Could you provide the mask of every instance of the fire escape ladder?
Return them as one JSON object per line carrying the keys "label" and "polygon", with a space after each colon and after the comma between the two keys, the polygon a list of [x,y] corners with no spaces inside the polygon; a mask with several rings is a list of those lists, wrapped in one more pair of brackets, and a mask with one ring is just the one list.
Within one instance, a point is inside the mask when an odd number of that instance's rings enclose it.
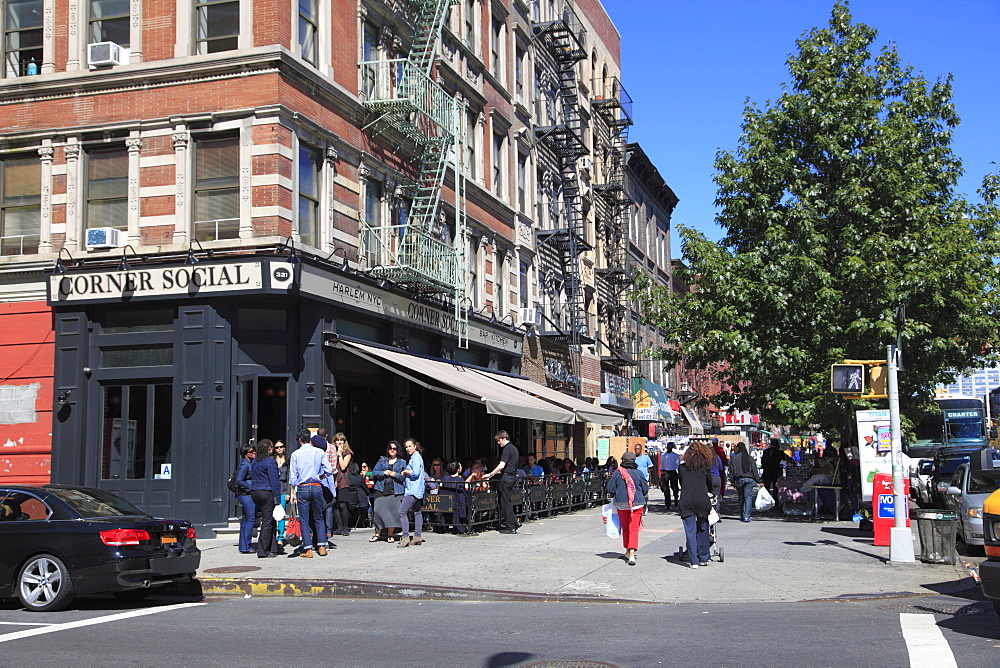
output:
{"label": "fire escape ladder", "polygon": [[632,274],[627,250],[628,240],[625,215],[632,204],[625,187],[625,163],[629,128],[632,123],[630,98],[616,77],[611,77],[600,82],[595,88],[595,95],[592,104],[597,120],[596,136],[601,146],[595,149],[604,157],[599,181],[593,186],[598,202],[598,227],[602,242],[604,264],[598,268],[597,273],[604,283],[603,287],[608,299],[600,315],[612,354],[604,357],[605,361],[621,365],[635,364],[628,348],[628,289],[632,282]]}
{"label": "fire escape ladder", "polygon": [[[413,196],[405,219],[377,225],[361,220],[361,255],[366,261],[365,271],[372,277],[389,280],[419,295],[429,295],[454,309],[459,348],[468,348],[468,310],[465,297],[466,267],[464,245],[466,221],[465,186],[462,158],[464,105],[431,78],[445,18],[453,0],[412,0],[414,33],[407,58],[360,62],[361,96],[369,114],[364,129],[385,139],[413,158],[417,181],[407,189]],[[449,168],[453,173],[455,227],[453,236],[445,221],[444,190]]]}

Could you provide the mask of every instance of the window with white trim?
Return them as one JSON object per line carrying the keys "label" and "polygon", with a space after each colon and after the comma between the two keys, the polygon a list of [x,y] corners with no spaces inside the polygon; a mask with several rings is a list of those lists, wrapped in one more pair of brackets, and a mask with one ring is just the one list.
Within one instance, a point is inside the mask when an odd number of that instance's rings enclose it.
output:
{"label": "window with white trim", "polygon": [[43,58],[43,0],[4,0],[4,77],[19,77],[39,74]]}
{"label": "window with white trim", "polygon": [[527,162],[528,158],[526,154],[518,152],[517,167],[517,195],[518,211],[523,214],[527,214]]}
{"label": "window with white trim", "polygon": [[492,188],[495,195],[501,199],[506,199],[506,154],[507,138],[506,133],[500,133],[498,132],[493,134],[492,177]]}
{"label": "window with white trim", "polygon": [[195,0],[196,16],[196,54],[207,54],[237,49],[240,29],[240,5],[239,0]]}
{"label": "window with white trim", "polygon": [[524,70],[526,63],[526,51],[517,44],[515,54],[515,100],[517,104],[525,105],[525,99]]}
{"label": "window with white trim", "polygon": [[465,164],[467,172],[467,177],[474,180],[478,178],[478,136],[479,126],[478,113],[474,111],[470,110],[467,114],[466,140],[464,144],[465,150]]}
{"label": "window with white trim", "polygon": [[20,255],[37,253],[40,238],[41,224],[41,159],[36,155],[20,155],[16,154],[0,159],[0,241],[0,255]]}
{"label": "window with white trim", "polygon": [[505,25],[503,20],[494,16],[491,21],[491,33],[490,46],[491,50],[490,59],[490,65],[493,76],[502,84],[506,83],[505,69],[506,51],[504,42],[505,38]]}
{"label": "window with white trim", "polygon": [[298,40],[301,57],[315,67],[318,63],[318,38],[319,6],[318,0],[298,0],[297,4],[298,10]]}
{"label": "window with white trim", "polygon": [[301,244],[318,247],[320,242],[318,231],[320,212],[321,171],[322,159],[320,152],[317,148],[303,142],[299,142],[298,177],[298,200],[297,221],[299,237]]}
{"label": "window with white trim", "polygon": [[478,54],[476,34],[477,35],[478,0],[466,0],[463,9],[463,39],[467,47],[474,53]]}
{"label": "window with white trim", "polygon": [[85,224],[86,228],[109,227],[125,231],[128,227],[128,189],[129,161],[127,149],[122,146],[118,147],[92,149],[87,151],[86,184],[86,201]]}
{"label": "window with white trim", "polygon": [[240,207],[239,188],[240,145],[238,134],[221,136],[210,135],[194,138],[194,238],[201,242],[210,240],[239,238]]}
{"label": "window with white trim", "polygon": [[130,47],[130,0],[90,0],[88,18],[88,43],[113,42],[123,47]]}

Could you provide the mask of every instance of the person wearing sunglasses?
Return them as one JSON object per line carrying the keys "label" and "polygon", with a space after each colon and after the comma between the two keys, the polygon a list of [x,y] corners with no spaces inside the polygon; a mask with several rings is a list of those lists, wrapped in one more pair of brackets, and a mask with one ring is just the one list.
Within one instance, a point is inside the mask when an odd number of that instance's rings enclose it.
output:
{"label": "person wearing sunglasses", "polygon": [[374,509],[373,521],[376,533],[368,541],[373,542],[384,540],[391,543],[395,541],[394,534],[401,529],[398,513],[404,490],[403,480],[400,474],[405,467],[405,461],[400,456],[400,446],[398,441],[392,440],[387,444],[386,452],[378,461],[373,470],[373,477],[376,482],[373,489]]}

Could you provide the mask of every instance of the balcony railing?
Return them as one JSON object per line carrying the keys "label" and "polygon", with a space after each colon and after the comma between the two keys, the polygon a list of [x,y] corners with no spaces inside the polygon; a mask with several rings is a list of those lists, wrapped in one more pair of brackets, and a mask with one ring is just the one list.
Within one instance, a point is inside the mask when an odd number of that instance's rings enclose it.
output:
{"label": "balcony railing", "polygon": [[620,119],[631,124],[632,120],[632,100],[617,77],[609,77],[595,81],[595,86],[593,102],[594,107],[600,109],[621,109]]}
{"label": "balcony railing", "polygon": [[[441,85],[432,80],[425,74],[406,67],[407,59],[386,60],[361,62],[362,96],[367,106],[377,111],[403,113],[410,111],[417,111],[444,131],[455,134],[458,103]],[[410,119],[409,124],[416,130],[422,130],[419,119]]]}
{"label": "balcony railing", "polygon": [[435,237],[432,233],[420,232],[407,225],[391,225],[375,227],[364,225],[362,233],[368,274],[402,283],[415,281],[429,283],[441,288],[452,290],[459,284],[460,276],[457,251],[453,246]]}
{"label": "balcony railing", "polygon": [[0,255],[5,256],[13,256],[37,253],[40,241],[40,235],[35,234],[33,235],[13,235],[0,237]]}

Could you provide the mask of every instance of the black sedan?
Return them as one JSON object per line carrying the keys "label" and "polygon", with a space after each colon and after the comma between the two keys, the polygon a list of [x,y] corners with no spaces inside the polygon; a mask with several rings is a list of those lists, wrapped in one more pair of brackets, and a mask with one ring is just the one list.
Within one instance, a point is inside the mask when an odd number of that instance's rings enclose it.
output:
{"label": "black sedan", "polygon": [[98,489],[60,485],[47,485],[42,487],[0,486],[0,598],[18,598],[28,610],[44,612],[65,608],[77,594],[113,593],[120,598],[140,598],[158,585],[191,580],[200,564],[200,550],[196,547],[195,532],[188,522],[157,519],[122,498]]}

